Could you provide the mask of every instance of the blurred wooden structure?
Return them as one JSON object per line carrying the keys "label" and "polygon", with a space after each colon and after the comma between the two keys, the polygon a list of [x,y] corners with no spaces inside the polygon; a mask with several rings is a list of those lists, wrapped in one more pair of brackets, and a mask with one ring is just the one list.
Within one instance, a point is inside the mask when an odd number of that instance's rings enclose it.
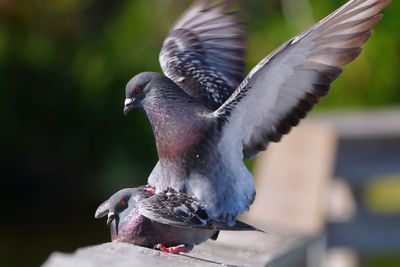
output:
{"label": "blurred wooden structure", "polygon": [[[329,123],[337,133],[339,139],[334,172],[335,180],[348,187],[354,206],[354,214],[346,219],[340,218],[334,216],[329,219],[327,226],[328,247],[349,247],[359,252],[361,256],[384,251],[400,251],[400,213],[375,212],[368,205],[365,198],[367,188],[373,183],[379,183],[382,177],[394,175],[400,178],[400,109],[375,110],[359,112],[347,112],[323,113],[313,116],[313,120]],[[396,194],[400,194],[400,189]]]}
{"label": "blurred wooden structure", "polygon": [[350,112],[331,112],[318,114],[296,129],[279,144],[273,145],[258,159],[255,169],[258,197],[246,218],[254,222],[261,220],[270,226],[282,227],[309,234],[324,229],[327,239],[327,248],[334,248],[333,253],[347,259],[348,266],[355,266],[354,256],[351,255],[351,250],[356,251],[362,256],[372,252],[393,251],[400,251],[400,213],[377,213],[371,210],[366,203],[365,192],[371,182],[378,182],[380,177],[396,174],[400,175],[400,109],[391,110]]}
{"label": "blurred wooden structure", "polygon": [[256,181],[257,197],[249,212],[245,217],[247,221],[285,229],[299,233],[311,235],[321,233],[325,226],[327,195],[334,165],[336,146],[336,136],[328,125],[321,123],[305,122],[295,129],[278,144],[271,144],[267,151],[257,159],[254,171]]}

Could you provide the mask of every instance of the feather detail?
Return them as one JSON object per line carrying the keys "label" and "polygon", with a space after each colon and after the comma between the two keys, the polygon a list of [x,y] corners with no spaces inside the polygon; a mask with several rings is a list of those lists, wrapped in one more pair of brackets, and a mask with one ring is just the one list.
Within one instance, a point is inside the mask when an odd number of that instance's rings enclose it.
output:
{"label": "feather detail", "polygon": [[342,66],[354,60],[361,53],[361,45],[365,43],[371,35],[372,29],[381,18],[380,11],[389,4],[391,0],[352,0],[321,21],[298,36],[288,41],[261,61],[249,74],[233,94],[214,114],[219,122],[222,137],[220,146],[226,155],[234,152],[229,149],[236,145],[235,151],[243,149],[243,158],[252,158],[267,147],[269,142],[277,142],[281,140],[282,136],[288,133],[292,127],[297,125],[323,96],[327,95],[331,84],[342,72]]}
{"label": "feather detail", "polygon": [[229,12],[225,10],[233,4],[226,0],[211,7],[209,1],[199,0],[192,5],[178,20],[163,43],[159,58],[164,74],[175,82],[190,95],[202,101],[205,105],[214,110],[220,106],[230,95],[243,79],[244,63],[244,26],[240,21],[240,12]]}

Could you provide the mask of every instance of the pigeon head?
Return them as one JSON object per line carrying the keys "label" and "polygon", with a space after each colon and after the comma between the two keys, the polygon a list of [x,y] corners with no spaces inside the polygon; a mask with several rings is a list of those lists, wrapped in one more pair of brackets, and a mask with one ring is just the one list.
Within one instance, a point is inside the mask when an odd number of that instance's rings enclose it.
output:
{"label": "pigeon head", "polygon": [[152,81],[160,77],[161,75],[157,73],[148,72],[144,72],[135,76],[127,83],[125,92],[126,94],[126,98],[124,104],[124,109],[123,111],[126,116],[132,108],[138,107],[142,107],[142,102],[146,97],[147,94],[151,91],[152,87]]}
{"label": "pigeon head", "polygon": [[138,203],[143,199],[148,197],[152,195],[152,192],[147,190],[143,186],[138,188],[126,188],[119,191],[113,195],[107,200],[100,205],[96,211],[95,218],[101,218],[107,216],[107,226],[110,227],[113,239],[119,234],[120,230],[124,230],[127,226],[131,225],[129,223],[136,210]]}

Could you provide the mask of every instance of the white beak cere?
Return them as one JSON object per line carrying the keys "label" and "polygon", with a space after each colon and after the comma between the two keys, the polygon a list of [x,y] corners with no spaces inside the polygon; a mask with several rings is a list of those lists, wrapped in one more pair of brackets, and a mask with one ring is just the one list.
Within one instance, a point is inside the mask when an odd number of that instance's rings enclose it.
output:
{"label": "white beak cere", "polygon": [[126,106],[130,104],[132,104],[130,103],[134,100],[130,99],[125,99],[124,104]]}
{"label": "white beak cere", "polygon": [[108,215],[108,219],[111,219],[109,218],[115,215],[115,213],[113,212],[109,212]]}

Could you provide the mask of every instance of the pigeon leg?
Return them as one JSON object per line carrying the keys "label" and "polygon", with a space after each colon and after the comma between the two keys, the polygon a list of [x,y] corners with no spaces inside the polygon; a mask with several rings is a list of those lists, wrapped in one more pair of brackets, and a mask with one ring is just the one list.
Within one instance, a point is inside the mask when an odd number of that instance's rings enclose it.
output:
{"label": "pigeon leg", "polygon": [[154,247],[154,249],[158,249],[164,252],[173,254],[177,254],[183,252],[188,253],[186,252],[190,252],[193,248],[193,245],[191,246],[183,244],[177,246],[167,247],[165,245],[161,244],[156,244]]}

